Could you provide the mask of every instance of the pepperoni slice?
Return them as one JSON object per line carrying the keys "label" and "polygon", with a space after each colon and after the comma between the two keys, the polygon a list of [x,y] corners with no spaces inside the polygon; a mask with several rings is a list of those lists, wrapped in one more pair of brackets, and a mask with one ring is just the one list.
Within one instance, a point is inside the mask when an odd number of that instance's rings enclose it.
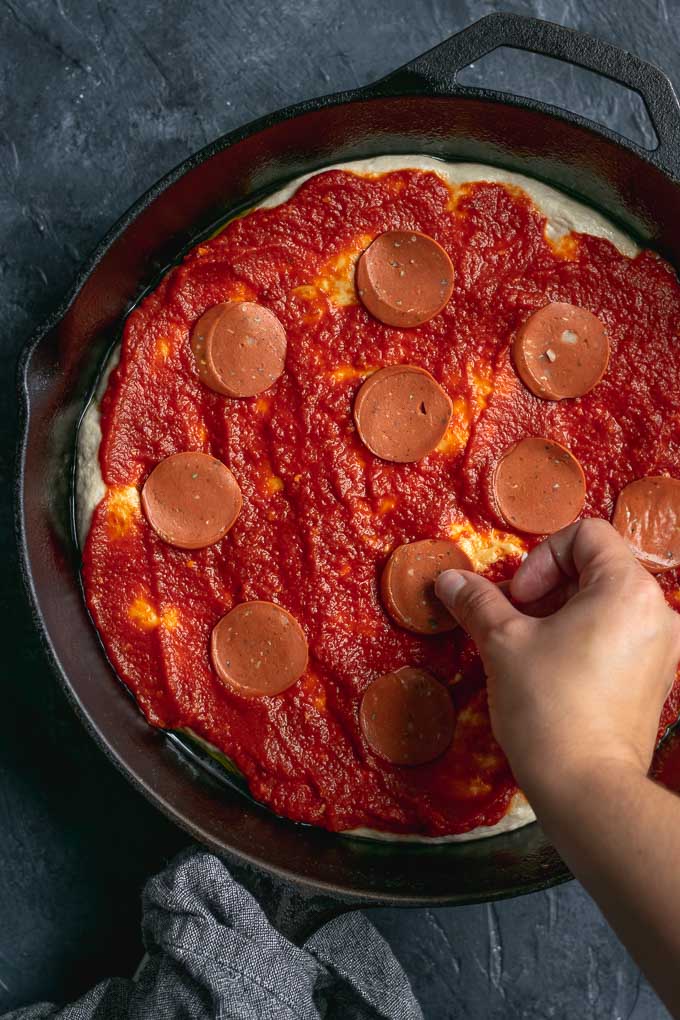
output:
{"label": "pepperoni slice", "polygon": [[305,634],[296,619],[282,607],[266,601],[249,601],[238,605],[221,619],[213,629],[210,642],[210,652],[212,664],[220,679],[228,686],[243,695],[253,697],[277,695],[293,685],[305,671],[308,658],[308,648]]}
{"label": "pepperoni slice", "polygon": [[208,338],[227,304],[221,303],[210,308],[199,318],[192,329],[190,342],[200,380],[204,385],[218,393],[223,393],[220,381],[211,370],[207,362],[206,347]]}
{"label": "pepperoni slice", "polygon": [[568,303],[556,302],[547,305],[532,314],[519,331],[513,346],[513,357],[517,372],[525,386],[538,397],[549,400],[558,400],[582,396],[594,388],[601,380],[607,368],[610,348],[602,322],[588,310]]}
{"label": "pepperoni slice", "polygon": [[452,401],[431,375],[423,369],[415,366],[403,365],[381,369],[368,378],[358,392],[354,406],[354,419],[361,439],[370,451],[384,460],[405,463],[420,460],[435,448],[445,433],[452,415]]}
{"label": "pepperoni slice", "polygon": [[253,302],[228,302],[210,308],[198,321],[192,332],[192,347],[201,380],[205,385],[219,393],[235,398],[253,396],[267,389],[277,380],[284,370],[287,344],[285,330],[278,318],[268,309]]}
{"label": "pepperoni slice", "polygon": [[145,481],[141,494],[141,505],[151,527],[165,542],[183,549],[199,549],[216,543],[230,530],[240,512],[242,501],[240,489],[231,471],[222,462],[211,456],[200,452],[184,452],[168,456],[155,467]]}
{"label": "pepperoni slice", "polygon": [[420,634],[435,634],[454,629],[458,625],[434,593],[434,583],[439,574],[448,569],[474,570],[473,566],[468,556],[452,540],[423,540],[400,545],[392,553],[383,571],[381,581],[381,591],[384,604],[390,615],[399,626]]}
{"label": "pepperoni slice", "polygon": [[360,725],[365,739],[373,752],[395,765],[418,766],[431,761],[443,754],[451,742],[455,726],[455,712],[449,692],[433,675],[424,669],[406,667],[383,675],[372,682],[364,693],[360,709]]}
{"label": "pepperoni slice", "polygon": [[274,313],[262,306],[251,302],[233,302],[227,304],[213,327],[206,345],[206,358],[209,369],[219,380],[224,392],[232,397],[246,397],[255,395],[269,388],[284,371],[287,342],[284,327]]}
{"label": "pepperoni slice", "polygon": [[440,312],[450,299],[453,289],[454,269],[448,254],[432,237],[415,231],[389,231],[379,235],[362,254],[357,264],[356,283],[359,296],[366,309],[384,324],[400,327],[413,327],[427,322]]}
{"label": "pepperoni slice", "polygon": [[507,524],[523,532],[540,535],[553,533],[570,524],[582,510],[585,500],[586,489],[584,473],[578,460],[565,448],[555,441],[539,437],[532,437],[520,441],[506,450],[496,467],[493,479],[493,492],[500,514]]}
{"label": "pepperoni slice", "polygon": [[650,476],[632,482],[624,488],[618,497],[612,520],[613,526],[619,531],[643,566],[652,573],[658,573],[680,566],[680,480],[666,476]]}

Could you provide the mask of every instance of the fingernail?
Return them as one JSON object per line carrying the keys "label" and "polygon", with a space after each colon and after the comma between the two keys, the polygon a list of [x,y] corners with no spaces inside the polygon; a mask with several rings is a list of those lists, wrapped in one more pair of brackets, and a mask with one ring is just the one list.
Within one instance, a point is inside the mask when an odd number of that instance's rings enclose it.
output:
{"label": "fingernail", "polygon": [[465,584],[465,578],[458,571],[451,569],[441,573],[436,580],[435,585],[435,594],[443,601],[453,602],[461,589]]}

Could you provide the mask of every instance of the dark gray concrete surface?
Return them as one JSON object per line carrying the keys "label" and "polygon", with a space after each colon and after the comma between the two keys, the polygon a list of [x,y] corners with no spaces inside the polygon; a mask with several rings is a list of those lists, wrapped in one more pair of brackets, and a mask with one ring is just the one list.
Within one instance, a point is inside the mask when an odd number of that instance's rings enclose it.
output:
{"label": "dark gray concrete surface", "polygon": [[[68,285],[78,264],[106,229],[157,177],[204,143],[247,120],[290,102],[373,80],[489,11],[506,9],[559,21],[633,50],[664,67],[680,86],[680,6],[676,0],[488,2],[445,0],[347,0],[342,4],[329,0],[167,0],[0,0],[0,308],[0,437],[2,576],[0,582],[0,618],[4,640],[3,698],[0,719],[0,1011],[41,997],[63,1001],[109,973],[131,974],[140,955],[138,896],[144,879],[186,841],[185,837],[129,788],[83,732],[40,656],[23,601],[14,558],[10,485],[15,434],[14,363],[18,350]],[[523,1018],[656,1020],[667,1015],[585,893],[573,882],[556,890],[490,906],[420,911],[374,910],[373,916],[409,972],[427,1018]],[[565,67],[556,74],[521,54],[470,70],[471,80],[486,81],[577,109],[621,131],[649,138],[644,112],[630,97]]]}

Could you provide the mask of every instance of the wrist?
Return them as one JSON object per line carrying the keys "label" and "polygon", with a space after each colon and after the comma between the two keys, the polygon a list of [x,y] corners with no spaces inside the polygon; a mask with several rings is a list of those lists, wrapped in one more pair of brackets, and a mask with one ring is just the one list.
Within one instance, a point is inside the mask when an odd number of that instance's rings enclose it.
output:
{"label": "wrist", "polygon": [[552,754],[534,767],[522,768],[515,772],[518,783],[536,809],[539,804],[552,805],[564,805],[575,796],[588,796],[590,791],[598,790],[598,796],[615,796],[623,784],[630,784],[646,778],[649,766],[638,753],[631,750],[618,749],[614,752],[601,750],[572,754]]}

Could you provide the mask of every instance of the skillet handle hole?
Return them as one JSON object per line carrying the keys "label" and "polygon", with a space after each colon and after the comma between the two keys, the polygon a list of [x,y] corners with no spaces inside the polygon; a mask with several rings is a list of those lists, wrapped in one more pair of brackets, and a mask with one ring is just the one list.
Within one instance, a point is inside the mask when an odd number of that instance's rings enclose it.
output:
{"label": "skillet handle hole", "polygon": [[458,84],[472,88],[481,88],[519,95],[568,110],[605,126],[615,121],[618,129],[626,138],[651,152],[658,147],[659,141],[643,100],[637,92],[599,74],[563,60],[506,46],[501,46],[460,70],[457,75]]}

